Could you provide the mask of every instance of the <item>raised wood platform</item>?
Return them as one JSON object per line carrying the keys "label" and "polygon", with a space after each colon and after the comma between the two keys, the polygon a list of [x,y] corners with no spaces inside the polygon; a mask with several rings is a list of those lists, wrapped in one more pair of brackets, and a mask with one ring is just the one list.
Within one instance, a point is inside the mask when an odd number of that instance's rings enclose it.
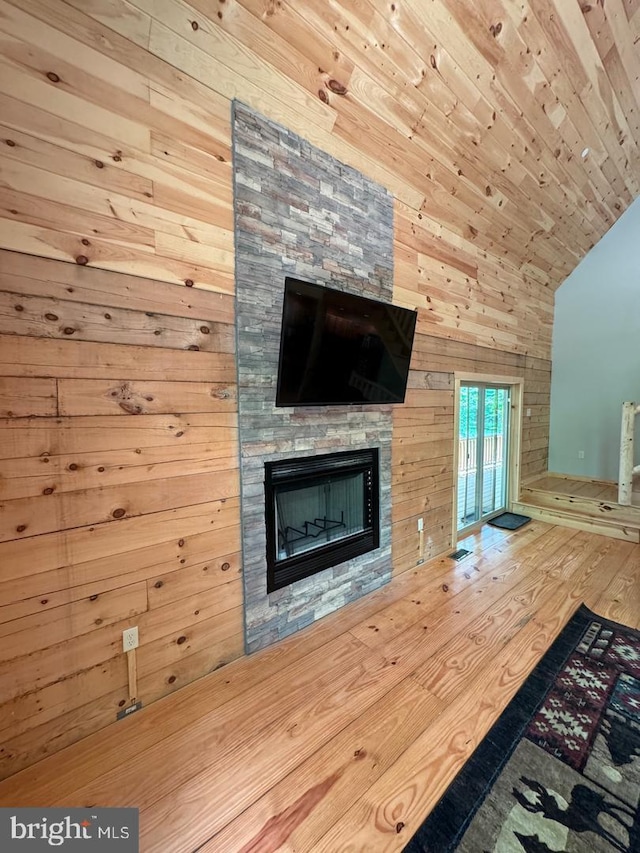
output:
{"label": "raised wood platform", "polygon": [[549,474],[521,486],[520,500],[513,505],[514,511],[551,523],[588,531],[636,543],[640,542],[640,494],[634,492],[634,506],[623,506],[617,503],[617,483],[579,479],[553,474]]}
{"label": "raised wood platform", "polygon": [[278,851],[400,851],[580,602],[607,617],[640,628],[640,546],[536,521],[512,535],[490,528],[460,543],[473,553],[458,563],[444,557],[395,578],[387,587],[343,609],[268,650],[240,660],[0,783],[0,805],[123,805],[140,807],[142,853],[240,853]]}

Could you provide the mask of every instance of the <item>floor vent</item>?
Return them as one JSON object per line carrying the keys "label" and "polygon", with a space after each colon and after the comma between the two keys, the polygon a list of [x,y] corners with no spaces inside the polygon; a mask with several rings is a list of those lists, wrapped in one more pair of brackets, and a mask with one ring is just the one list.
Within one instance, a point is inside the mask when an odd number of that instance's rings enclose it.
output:
{"label": "floor vent", "polygon": [[462,559],[471,553],[471,551],[464,549],[459,549],[448,556],[457,561]]}

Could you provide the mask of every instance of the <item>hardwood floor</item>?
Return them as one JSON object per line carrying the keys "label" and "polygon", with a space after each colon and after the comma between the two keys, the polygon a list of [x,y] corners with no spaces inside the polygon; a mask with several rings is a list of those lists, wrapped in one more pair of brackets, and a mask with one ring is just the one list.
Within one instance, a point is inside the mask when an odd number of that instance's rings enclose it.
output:
{"label": "hardwood floor", "polygon": [[521,486],[519,500],[513,503],[514,511],[524,513],[538,520],[571,527],[640,544],[640,493],[634,492],[631,506],[617,504],[618,492],[616,483],[575,478],[557,474],[547,474]]}
{"label": "hardwood floor", "polygon": [[568,475],[547,474],[534,480],[528,482],[527,486],[532,489],[552,492],[560,494],[574,495],[603,500],[617,501],[617,484],[612,482],[583,479],[575,479]]}
{"label": "hardwood floor", "polygon": [[[539,478],[527,482],[526,487],[533,490],[550,492],[563,495],[581,497],[614,503],[618,501],[618,484],[613,482],[584,479],[575,479],[568,475],[547,474]],[[640,494],[633,492],[633,505],[640,505]]]}
{"label": "hardwood floor", "polygon": [[460,562],[440,558],[394,579],[387,587],[341,610],[295,636],[252,657],[242,659],[0,783],[0,805],[129,805],[141,808],[141,851],[159,853],[238,853],[278,851],[400,851],[580,602],[606,617],[640,628],[640,545],[534,521],[513,535],[487,527],[460,544],[473,552]]}

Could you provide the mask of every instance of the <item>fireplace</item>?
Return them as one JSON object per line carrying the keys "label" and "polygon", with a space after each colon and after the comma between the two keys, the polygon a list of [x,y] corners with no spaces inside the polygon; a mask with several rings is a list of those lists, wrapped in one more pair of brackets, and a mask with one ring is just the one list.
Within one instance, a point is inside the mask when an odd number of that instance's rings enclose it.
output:
{"label": "fireplace", "polygon": [[267,578],[267,591],[271,592],[352,558],[376,549],[379,545],[379,513],[378,448],[373,448],[265,463]]}

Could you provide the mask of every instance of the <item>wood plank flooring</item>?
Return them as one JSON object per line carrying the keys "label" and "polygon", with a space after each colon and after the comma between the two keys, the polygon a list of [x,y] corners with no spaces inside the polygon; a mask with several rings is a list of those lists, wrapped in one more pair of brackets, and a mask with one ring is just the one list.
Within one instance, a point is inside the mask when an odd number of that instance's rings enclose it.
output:
{"label": "wood plank flooring", "polygon": [[524,513],[540,521],[567,526],[636,543],[640,543],[640,493],[633,492],[633,506],[624,506],[617,503],[617,484],[612,482],[591,480],[551,473],[525,483],[521,488],[519,500],[513,503],[514,511]]}
{"label": "wood plank flooring", "polygon": [[513,535],[489,527],[459,544],[473,552],[459,563],[443,557],[395,578],[387,587],[341,610],[295,636],[252,657],[244,658],[0,783],[0,805],[127,805],[140,807],[142,853],[267,853],[271,851],[400,851],[580,602],[605,616],[640,628],[640,545],[535,521]]}
{"label": "wood plank flooring", "polygon": [[[617,503],[618,495],[618,487],[616,482],[585,479],[577,479],[567,475],[549,473],[526,483],[526,488],[534,490],[556,493],[562,495],[582,497],[606,502]],[[634,491],[633,505],[640,505],[640,493]]]}

